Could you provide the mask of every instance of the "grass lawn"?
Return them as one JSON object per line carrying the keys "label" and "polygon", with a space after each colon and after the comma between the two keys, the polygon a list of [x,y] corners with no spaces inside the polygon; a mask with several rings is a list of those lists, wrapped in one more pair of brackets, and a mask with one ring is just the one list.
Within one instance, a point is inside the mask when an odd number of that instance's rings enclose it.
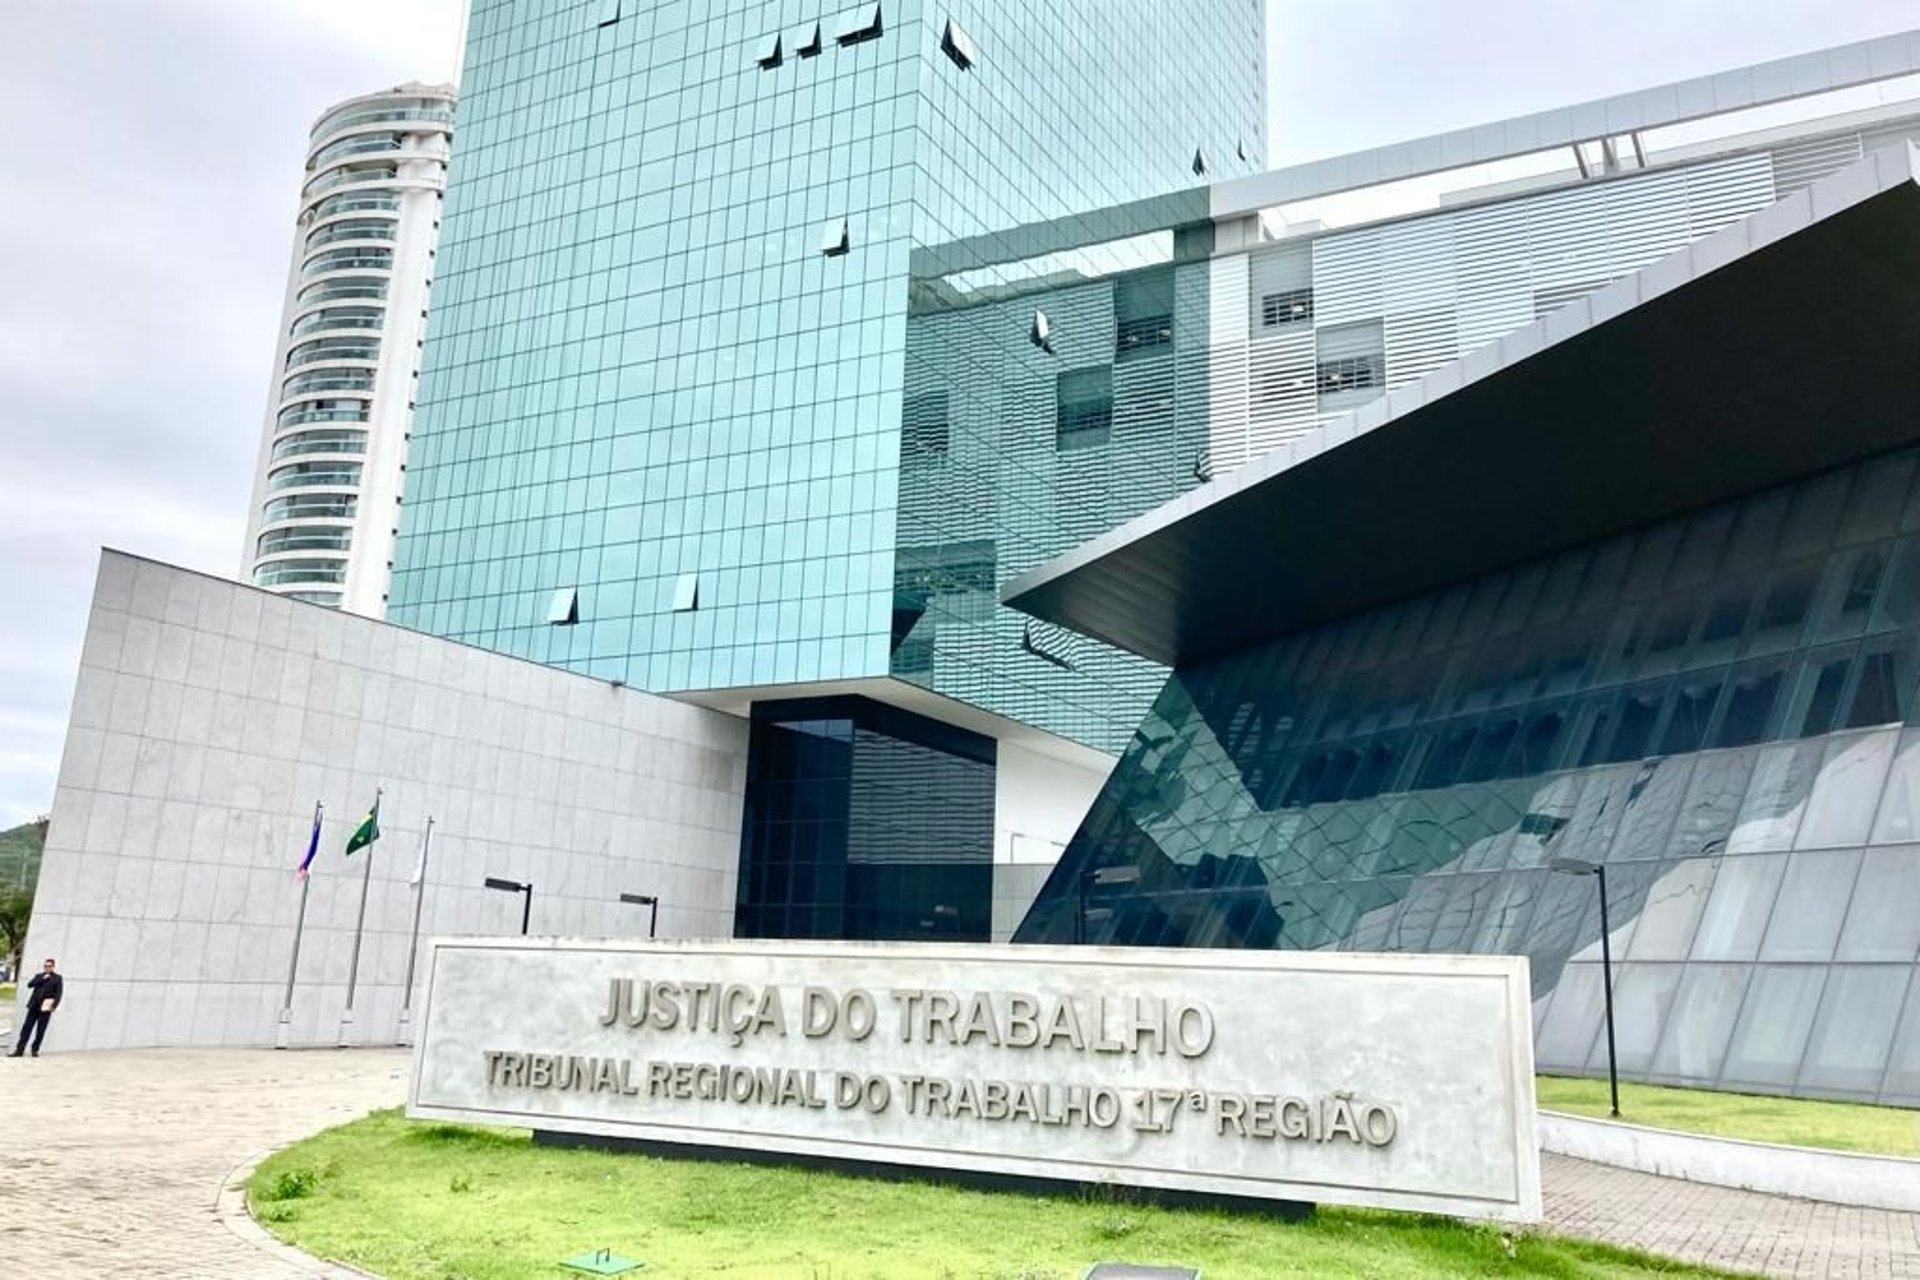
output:
{"label": "grass lawn", "polygon": [[1500,1229],[1414,1216],[1326,1209],[1297,1224],[1254,1215],[1153,1208],[1112,1198],[991,1193],[783,1169],[533,1147],[527,1132],[413,1122],[390,1110],[315,1136],[269,1158],[247,1183],[253,1212],[275,1233],[308,1251],[400,1279],[564,1277],[557,1260],[602,1246],[647,1261],[643,1276],[818,1280],[979,1278],[997,1280],[1077,1280],[1092,1260],[1197,1265],[1209,1280],[1281,1277],[1423,1278],[1439,1275],[1576,1277],[1699,1276],[1721,1275],[1598,1244],[1521,1232],[1504,1245]]}
{"label": "grass lawn", "polygon": [[16,986],[11,983],[0,983],[0,1005],[12,1003],[16,995]]}
{"label": "grass lawn", "polygon": [[[1621,1119],[1627,1123],[1720,1136],[1829,1149],[1920,1157],[1920,1112],[1899,1108],[1815,1100],[1781,1098],[1626,1083],[1620,1085]],[[1609,1107],[1607,1081],[1542,1076],[1536,1080],[1539,1107],[1581,1115],[1607,1118]]]}

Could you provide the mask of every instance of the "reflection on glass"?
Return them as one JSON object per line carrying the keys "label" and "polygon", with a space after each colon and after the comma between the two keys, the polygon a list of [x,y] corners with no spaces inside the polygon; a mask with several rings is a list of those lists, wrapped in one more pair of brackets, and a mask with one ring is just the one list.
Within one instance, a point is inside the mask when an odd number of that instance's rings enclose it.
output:
{"label": "reflection on glass", "polygon": [[1757,755],[1756,751],[1714,752],[1700,757],[1688,792],[1675,825],[1668,851],[1672,856],[1689,857],[1717,854],[1724,851],[1738,812],[1747,791]]}
{"label": "reflection on glass", "polygon": [[1823,743],[1778,744],[1764,749],[1758,757],[1746,797],[1733,830],[1728,839],[1728,852],[1739,853],[1791,849],[1824,751]]}
{"label": "reflection on glass", "polygon": [[1873,1097],[1878,1093],[1900,1009],[1908,988],[1911,972],[1907,966],[1841,966],[1832,969],[1798,1082],[1817,1089]]}
{"label": "reflection on glass", "polygon": [[1890,1051],[1882,1097],[1913,1106],[1920,1097],[1920,983],[1910,983],[1905,1011],[1900,1019],[1896,1039]]}
{"label": "reflection on glass", "polygon": [[1776,894],[1786,870],[1787,854],[1727,856],[1718,868],[1711,895],[1700,918],[1691,955],[1694,960],[1752,960],[1756,958],[1774,908]]}
{"label": "reflection on glass", "polygon": [[[1626,1073],[1645,1074],[1651,1065],[1654,1049],[1684,967],[1677,964],[1631,963],[1616,969],[1615,1018],[1619,1070]],[[1603,1072],[1607,1065],[1607,1051],[1603,1036],[1595,1043],[1586,1065],[1589,1071]]]}
{"label": "reflection on glass", "polygon": [[1877,845],[1920,841],[1920,729],[1902,732],[1871,832],[1871,842]]}
{"label": "reflection on glass", "polygon": [[1920,846],[1869,849],[1864,855],[1857,883],[1840,936],[1836,959],[1842,961],[1887,961],[1910,967],[1920,952]]}
{"label": "reflection on glass", "polygon": [[1722,1079],[1729,1085],[1766,1086],[1783,1089],[1793,1084],[1828,975],[1824,966],[1762,966],[1756,969],[1729,1049]]}
{"label": "reflection on glass", "polygon": [[1556,985],[1535,1046],[1536,1062],[1541,1069],[1578,1073],[1584,1071],[1590,1053],[1600,1036],[1604,1016],[1602,967],[1598,964],[1569,964],[1563,969]]}
{"label": "reflection on glass", "polygon": [[[1598,1062],[1600,929],[1593,883],[1547,873],[1555,856],[1606,864],[1628,1060],[1664,1079],[1706,1085],[1869,1094],[1864,1065],[1835,1046],[1858,1009],[1882,1010],[1896,996],[1865,978],[1849,978],[1820,1024],[1825,1067],[1799,1072],[1830,967],[1852,963],[1910,976],[1920,956],[1920,727],[1907,729],[1920,673],[1920,523],[1919,502],[1904,533],[1891,529],[1895,471],[1910,480],[1918,451],[1870,482],[1885,487],[1871,512],[1849,506],[1850,477],[1825,477],[1748,500],[1734,516],[1691,517],[1296,634],[1175,673],[1019,932],[1021,940],[1065,941],[1075,867],[1131,863],[1186,885],[1176,912],[1162,887],[1143,891],[1125,938],[1184,942],[1219,936],[1288,947],[1526,953],[1530,960],[1542,1066],[1579,1072]],[[1257,872],[1285,927],[1237,924],[1240,902],[1201,878],[1238,856]],[[1887,1076],[1888,1097],[1920,1102],[1920,1060]]]}
{"label": "reflection on glass", "polygon": [[1794,847],[1808,850],[1866,843],[1876,805],[1899,737],[1897,732],[1883,731],[1833,740],[1829,743]]}
{"label": "reflection on glass", "polygon": [[1632,939],[1632,946],[1625,958],[1633,960],[1686,960],[1693,943],[1695,930],[1714,882],[1720,860],[1715,858],[1695,858],[1668,865],[1648,891]]}
{"label": "reflection on glass", "polygon": [[1688,965],[1667,1019],[1665,1032],[1650,1068],[1653,1077],[1676,1081],[1715,1080],[1720,1074],[1730,1037],[1752,969],[1744,965]]}
{"label": "reflection on glass", "polygon": [[1793,853],[1761,950],[1762,960],[1827,962],[1832,959],[1840,925],[1849,902],[1862,856],[1859,849]]}

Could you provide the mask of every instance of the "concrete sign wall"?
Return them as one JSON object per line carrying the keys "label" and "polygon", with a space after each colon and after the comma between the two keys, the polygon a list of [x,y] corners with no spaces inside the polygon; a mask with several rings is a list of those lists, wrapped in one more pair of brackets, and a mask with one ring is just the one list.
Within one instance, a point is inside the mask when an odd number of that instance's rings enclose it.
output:
{"label": "concrete sign wall", "polygon": [[1274,1199],[1367,1205],[1529,1222],[1541,1215],[1525,958],[822,943],[660,943],[488,938],[435,940],[408,1107],[415,1116],[678,1143]]}

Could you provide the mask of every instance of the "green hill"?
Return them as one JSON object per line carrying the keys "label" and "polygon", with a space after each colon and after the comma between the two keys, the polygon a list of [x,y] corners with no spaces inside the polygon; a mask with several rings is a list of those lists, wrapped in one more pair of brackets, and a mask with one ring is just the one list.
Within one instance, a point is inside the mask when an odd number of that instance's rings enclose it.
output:
{"label": "green hill", "polygon": [[31,889],[36,885],[47,828],[46,822],[42,820],[0,831],[0,888],[24,887]]}

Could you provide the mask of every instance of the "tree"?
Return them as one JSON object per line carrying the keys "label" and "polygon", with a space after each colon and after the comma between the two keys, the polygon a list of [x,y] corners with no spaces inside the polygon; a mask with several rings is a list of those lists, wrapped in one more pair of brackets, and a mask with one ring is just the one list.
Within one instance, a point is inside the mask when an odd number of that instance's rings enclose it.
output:
{"label": "tree", "polygon": [[8,970],[17,978],[34,900],[31,892],[9,887],[0,887],[0,950],[9,961]]}

